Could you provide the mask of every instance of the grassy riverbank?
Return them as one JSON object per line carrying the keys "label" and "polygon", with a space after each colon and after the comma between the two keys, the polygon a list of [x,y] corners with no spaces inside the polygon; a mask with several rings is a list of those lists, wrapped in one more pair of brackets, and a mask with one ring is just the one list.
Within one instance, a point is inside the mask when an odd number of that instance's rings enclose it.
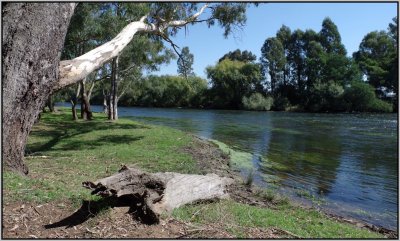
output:
{"label": "grassy riverbank", "polygon": [[[220,157],[205,157],[205,144],[192,136],[183,132],[165,127],[147,125],[122,118],[116,122],[110,122],[101,114],[94,114],[95,119],[89,122],[79,121],[72,121],[69,110],[61,109],[54,114],[44,113],[39,123],[35,125],[29,138],[26,153],[26,161],[30,170],[29,177],[24,177],[8,172],[3,173],[3,217],[4,221],[3,237],[11,238],[24,237],[81,237],[128,237],[132,238],[143,237],[206,237],[210,238],[223,237],[271,238],[288,237],[317,238],[384,238],[381,234],[330,219],[320,212],[296,207],[270,192],[254,192],[264,203],[260,206],[252,206],[248,203],[229,200],[185,206],[175,210],[172,217],[168,217],[161,224],[149,226],[139,224],[124,213],[120,213],[113,208],[105,207],[95,215],[89,211],[89,217],[70,229],[59,228],[47,229],[42,226],[59,221],[69,216],[73,216],[82,205],[83,201],[91,201],[98,205],[102,204],[99,198],[91,196],[89,191],[80,186],[83,181],[94,180],[111,175],[117,171],[121,165],[134,165],[149,172],[168,171],[203,174],[208,171],[201,162],[204,158],[215,161]],[[115,227],[106,222],[119,223]],[[196,150],[202,151],[201,155],[195,155]],[[213,149],[206,153],[216,153]],[[23,221],[28,217],[28,222]]]}

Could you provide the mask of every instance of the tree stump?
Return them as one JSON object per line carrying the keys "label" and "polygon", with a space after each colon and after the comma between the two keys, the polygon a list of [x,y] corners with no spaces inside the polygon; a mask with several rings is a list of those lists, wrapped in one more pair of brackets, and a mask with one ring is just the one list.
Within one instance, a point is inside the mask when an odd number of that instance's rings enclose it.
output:
{"label": "tree stump", "polygon": [[131,200],[131,205],[135,204],[149,222],[159,222],[161,213],[171,213],[174,209],[186,204],[199,201],[221,199],[229,197],[225,188],[228,185],[232,184],[233,180],[229,178],[220,177],[214,174],[201,175],[183,174],[170,172],[160,173],[147,173],[135,168],[123,166],[117,174],[92,182],[88,181],[83,183],[83,187],[93,190],[91,194],[106,197],[112,196],[126,200]]}

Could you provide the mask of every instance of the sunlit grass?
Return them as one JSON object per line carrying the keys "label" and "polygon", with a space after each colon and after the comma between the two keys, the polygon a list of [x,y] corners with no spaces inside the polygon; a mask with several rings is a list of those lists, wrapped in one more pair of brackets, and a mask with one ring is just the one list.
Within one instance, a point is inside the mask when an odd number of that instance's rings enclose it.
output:
{"label": "sunlit grass", "polygon": [[319,212],[315,210],[308,210],[286,204],[278,205],[273,209],[267,208],[261,208],[238,203],[231,200],[199,205],[189,205],[175,210],[173,214],[177,219],[201,224],[218,223],[221,229],[233,234],[239,238],[246,237],[241,228],[244,227],[276,228],[287,231],[301,238],[382,238],[381,235],[367,230],[355,228],[354,226],[329,219]]}

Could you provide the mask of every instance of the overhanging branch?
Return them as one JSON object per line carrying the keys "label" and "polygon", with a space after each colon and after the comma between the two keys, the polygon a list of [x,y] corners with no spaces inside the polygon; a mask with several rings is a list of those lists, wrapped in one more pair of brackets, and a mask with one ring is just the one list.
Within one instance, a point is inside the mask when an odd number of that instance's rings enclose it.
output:
{"label": "overhanging branch", "polygon": [[[129,43],[137,32],[146,32],[158,34],[165,40],[171,44],[178,56],[180,56],[176,48],[180,48],[172,42],[169,38],[163,35],[164,30],[170,27],[176,27],[183,26],[189,23],[196,21],[198,17],[202,14],[209,4],[208,3],[201,7],[199,11],[184,20],[175,20],[167,22],[162,22],[157,27],[155,24],[145,23],[147,15],[143,16],[139,21],[129,23],[117,36],[110,41],[76,58],[69,60],[61,61],[59,67],[59,81],[52,91],[56,91],[67,86],[75,83],[83,79],[92,72],[104,65],[106,62],[119,55],[122,51]],[[161,22],[164,19],[160,18]]]}

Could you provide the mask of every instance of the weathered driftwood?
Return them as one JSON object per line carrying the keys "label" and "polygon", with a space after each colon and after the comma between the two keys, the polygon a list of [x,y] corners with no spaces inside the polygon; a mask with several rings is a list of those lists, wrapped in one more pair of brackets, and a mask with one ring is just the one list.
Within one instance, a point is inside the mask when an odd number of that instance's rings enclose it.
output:
{"label": "weathered driftwood", "polygon": [[124,166],[119,172],[111,176],[92,182],[84,182],[83,186],[92,190],[92,194],[98,195],[106,197],[113,196],[123,198],[130,198],[134,200],[135,205],[140,206],[144,215],[148,216],[153,222],[158,222],[161,213],[170,213],[174,209],[185,204],[205,200],[221,199],[228,197],[225,187],[233,182],[232,179],[220,177],[214,174],[200,175],[181,174],[169,172],[161,173],[147,173],[137,169]]}

